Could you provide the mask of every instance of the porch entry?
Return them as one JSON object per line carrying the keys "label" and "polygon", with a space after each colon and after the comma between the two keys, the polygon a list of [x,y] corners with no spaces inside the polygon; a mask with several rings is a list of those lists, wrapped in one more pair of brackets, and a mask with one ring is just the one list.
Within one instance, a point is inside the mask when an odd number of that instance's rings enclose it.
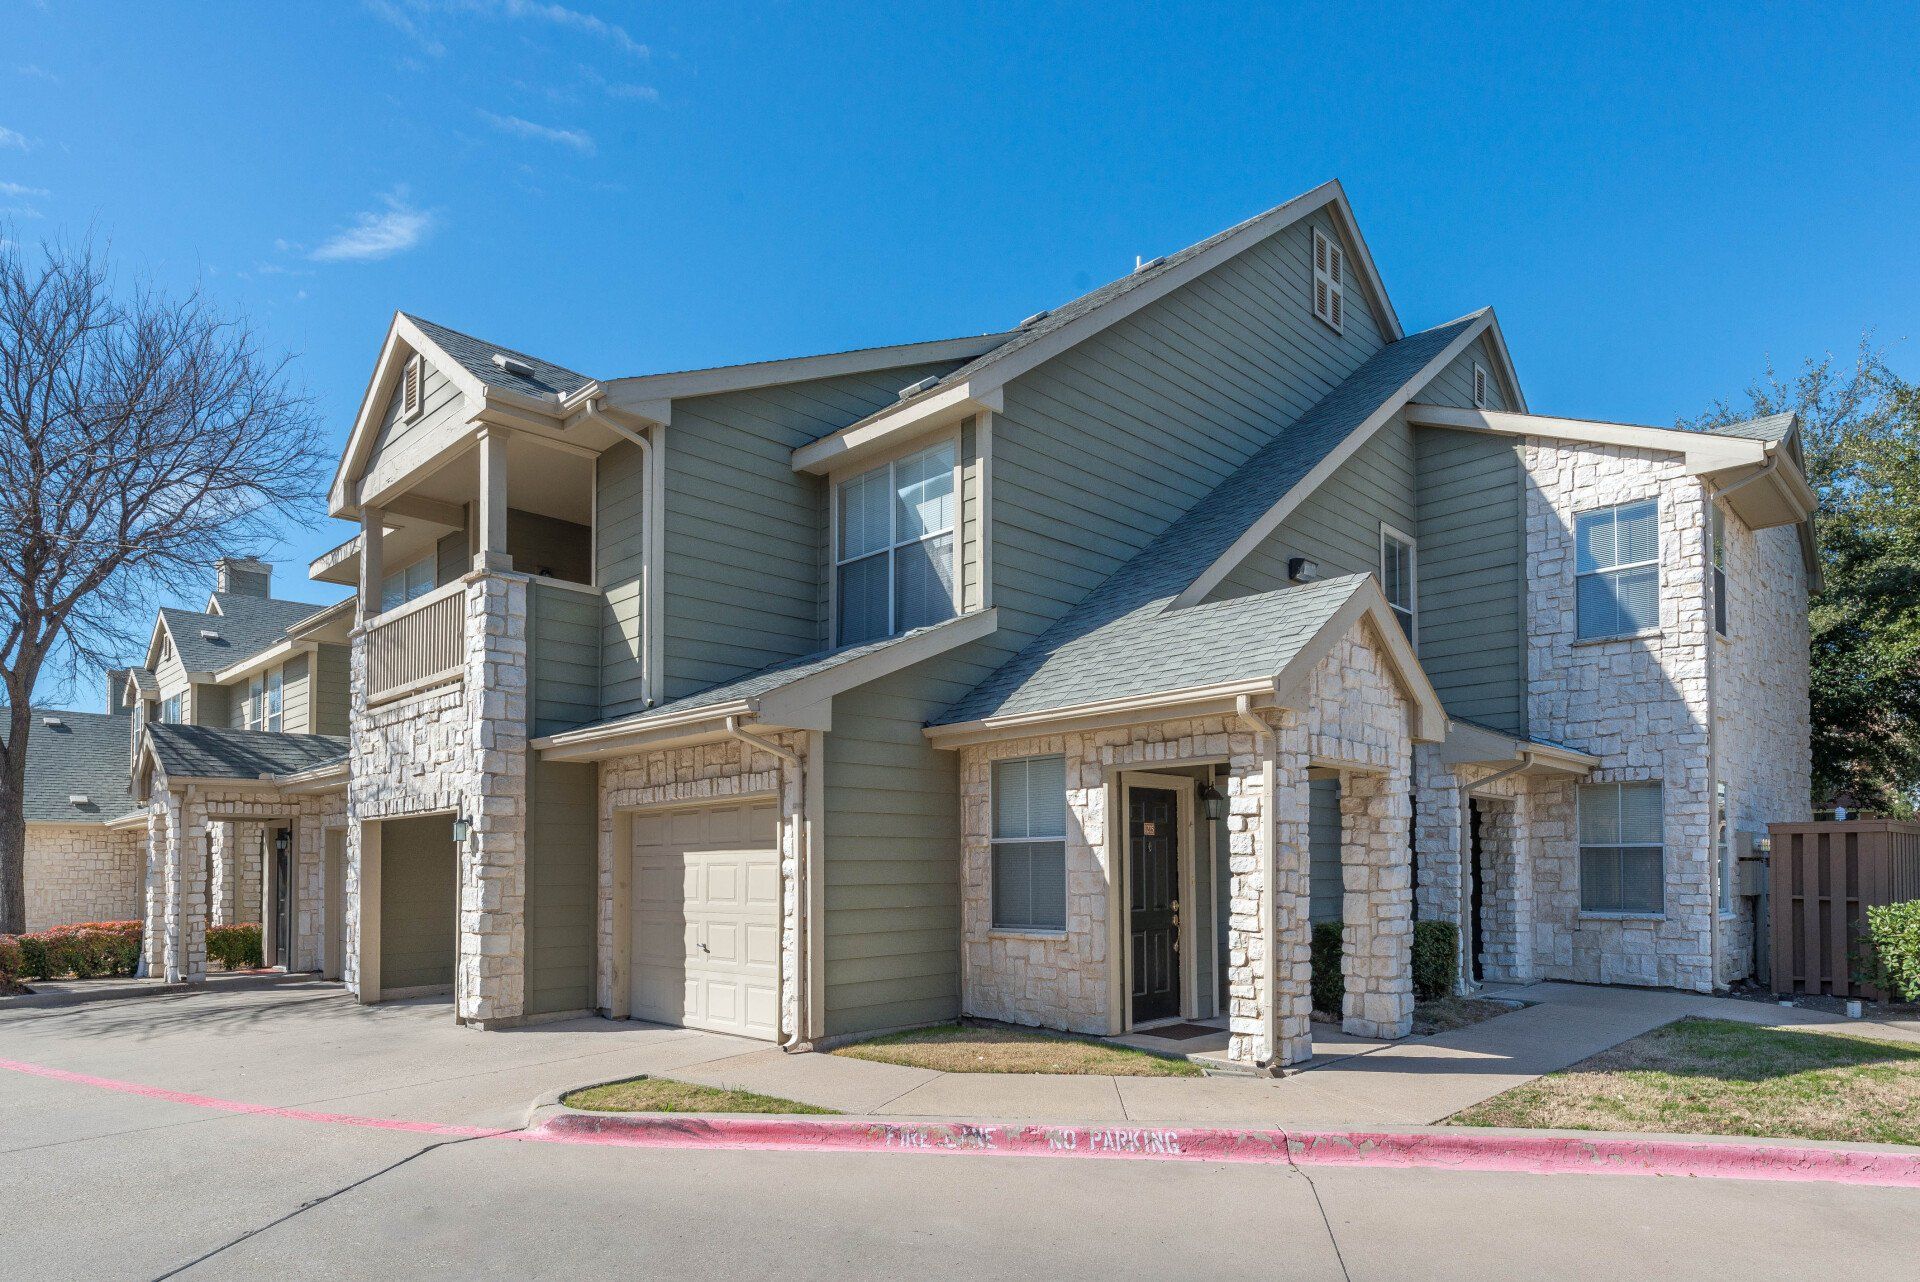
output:
{"label": "porch entry", "polygon": [[457,956],[458,850],[453,835],[451,814],[387,820],[380,824],[380,896],[379,915],[380,997],[384,999],[453,991]]}
{"label": "porch entry", "polygon": [[1194,943],[1197,912],[1194,819],[1195,778],[1182,775],[1131,774],[1125,777],[1127,918],[1128,1025],[1135,1027],[1195,1014],[1198,951]]}

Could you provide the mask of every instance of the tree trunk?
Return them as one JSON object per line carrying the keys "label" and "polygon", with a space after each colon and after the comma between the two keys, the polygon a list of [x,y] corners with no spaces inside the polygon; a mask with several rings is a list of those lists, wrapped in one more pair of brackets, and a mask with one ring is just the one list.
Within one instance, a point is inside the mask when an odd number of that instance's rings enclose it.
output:
{"label": "tree trunk", "polygon": [[0,934],[24,933],[26,910],[24,876],[25,842],[25,772],[31,708],[12,707],[5,748],[0,748]]}

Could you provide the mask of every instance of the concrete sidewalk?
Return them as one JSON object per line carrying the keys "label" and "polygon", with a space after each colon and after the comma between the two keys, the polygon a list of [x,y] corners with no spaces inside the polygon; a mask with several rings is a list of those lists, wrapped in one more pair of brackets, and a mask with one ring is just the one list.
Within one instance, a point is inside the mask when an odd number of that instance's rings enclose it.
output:
{"label": "concrete sidewalk", "polygon": [[1545,983],[1490,991],[1486,995],[1524,1000],[1527,1007],[1455,1032],[1382,1044],[1334,1036],[1316,1041],[1316,1056],[1306,1069],[1277,1080],[1239,1077],[1167,1078],[948,1073],[820,1054],[792,1055],[768,1048],[689,1066],[673,1075],[709,1085],[737,1087],[868,1117],[985,1119],[1013,1121],[1274,1127],[1369,1127],[1434,1124],[1476,1103],[1684,1016],[1705,1016],[1781,1027],[1844,1027],[1852,1033],[1920,1044],[1920,1034],[1901,1027],[1752,1002],[1646,990]]}

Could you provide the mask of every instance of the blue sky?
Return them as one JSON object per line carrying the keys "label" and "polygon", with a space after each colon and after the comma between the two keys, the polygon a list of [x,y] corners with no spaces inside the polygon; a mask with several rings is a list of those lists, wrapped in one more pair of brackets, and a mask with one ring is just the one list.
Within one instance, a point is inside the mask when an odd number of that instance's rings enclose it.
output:
{"label": "blue sky", "polygon": [[[400,307],[599,376],[642,373],[999,329],[1328,179],[1339,176],[1409,329],[1494,304],[1535,411],[1663,424],[1740,390],[1769,356],[1784,367],[1874,332],[1903,374],[1919,377],[1920,88],[1911,72],[1920,14],[1912,5],[1604,6],[1585,13],[1538,5],[1035,6],[639,5],[579,0],[381,0],[309,4],[0,3],[0,213],[20,239],[93,233],[127,273],[175,290],[197,284],[292,354],[336,445],[343,441],[391,312]],[[334,590],[303,581],[306,560],[350,531],[311,513],[290,514],[277,574],[283,593],[327,601]]]}

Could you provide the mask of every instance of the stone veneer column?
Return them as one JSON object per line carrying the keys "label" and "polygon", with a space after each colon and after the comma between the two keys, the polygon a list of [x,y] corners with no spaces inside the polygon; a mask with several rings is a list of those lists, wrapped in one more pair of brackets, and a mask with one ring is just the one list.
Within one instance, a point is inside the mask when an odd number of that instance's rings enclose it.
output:
{"label": "stone veneer column", "polygon": [[[1258,735],[1236,727],[1230,735],[1229,820],[1230,915],[1228,925],[1230,1059],[1288,1065],[1311,1057],[1311,970],[1308,916],[1308,860],[1305,732],[1294,713],[1269,714],[1277,723],[1269,734]],[[1262,850],[1274,860],[1274,903],[1266,904]],[[1266,962],[1272,949],[1271,990]]]}
{"label": "stone veneer column", "polygon": [[1414,744],[1415,832],[1419,876],[1415,891],[1418,918],[1462,923],[1462,906],[1465,894],[1463,824],[1464,799],[1459,777],[1453,769],[1441,763],[1438,744]]}
{"label": "stone veneer column", "polygon": [[1342,1030],[1355,1036],[1397,1038],[1411,1033],[1413,1006],[1411,969],[1412,905],[1407,779],[1404,773],[1341,773],[1342,862],[1345,928],[1342,968],[1346,986]]}
{"label": "stone veneer column", "polygon": [[468,771],[463,793],[472,831],[460,855],[460,909],[456,982],[457,1015],[463,1020],[484,1023],[517,1019],[524,1012],[528,681],[525,615],[528,601],[526,576],[495,571],[474,576],[466,591],[468,654],[465,683],[469,728]]}
{"label": "stone veneer column", "polygon": [[230,822],[213,822],[209,824],[208,835],[212,878],[209,888],[210,913],[209,924],[219,926],[232,924],[239,920],[235,915],[235,907],[238,900],[238,884],[234,825]]}
{"label": "stone veneer column", "polygon": [[1490,882],[1482,894],[1487,918],[1483,935],[1482,965],[1485,981],[1495,983],[1527,983],[1533,976],[1532,905],[1532,870],[1524,846],[1526,796],[1522,794],[1510,799],[1481,798],[1481,840]]}
{"label": "stone veneer column", "polygon": [[163,976],[165,963],[166,899],[166,871],[169,842],[168,811],[166,804],[170,794],[162,792],[149,799],[146,850],[146,866],[142,947],[148,977]]}
{"label": "stone veneer column", "polygon": [[206,825],[204,805],[191,791],[183,798],[169,791],[164,798],[165,850],[165,872],[164,973],[168,982],[200,983],[206,978],[206,882],[204,857]]}

